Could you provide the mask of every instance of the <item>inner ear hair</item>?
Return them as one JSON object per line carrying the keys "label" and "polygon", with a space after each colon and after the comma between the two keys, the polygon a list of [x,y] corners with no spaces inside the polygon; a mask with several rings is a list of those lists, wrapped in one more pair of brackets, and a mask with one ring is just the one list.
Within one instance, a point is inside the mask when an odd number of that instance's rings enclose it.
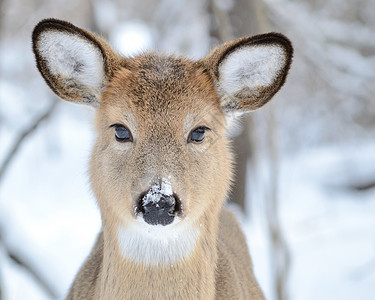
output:
{"label": "inner ear hair", "polygon": [[291,42],[284,35],[277,33],[268,33],[239,39],[231,42],[226,43],[214,49],[203,61],[215,82],[218,93],[222,100],[222,108],[226,111],[252,111],[266,104],[277,92],[285,82],[292,61],[293,53],[293,48]]}
{"label": "inner ear hair", "polygon": [[104,84],[112,77],[114,72],[123,65],[124,61],[120,56],[113,51],[107,43],[93,34],[83,29],[77,27],[68,22],[55,19],[46,19],[37,24],[32,34],[33,48],[36,59],[37,66],[43,77],[51,89],[60,97],[65,100],[86,103],[94,106],[98,106],[100,102],[100,97]]}

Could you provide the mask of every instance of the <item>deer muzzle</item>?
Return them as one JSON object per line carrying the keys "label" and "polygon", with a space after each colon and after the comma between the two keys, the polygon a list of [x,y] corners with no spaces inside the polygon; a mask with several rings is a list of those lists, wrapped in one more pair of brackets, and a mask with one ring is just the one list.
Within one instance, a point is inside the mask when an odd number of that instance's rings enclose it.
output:
{"label": "deer muzzle", "polygon": [[182,208],[181,200],[179,198],[172,190],[170,186],[166,186],[164,182],[162,182],[152,186],[147,192],[142,194],[139,198],[136,207],[136,211],[138,215],[142,215],[145,222],[151,225],[162,225],[164,226],[172,223],[177,215],[181,214]]}

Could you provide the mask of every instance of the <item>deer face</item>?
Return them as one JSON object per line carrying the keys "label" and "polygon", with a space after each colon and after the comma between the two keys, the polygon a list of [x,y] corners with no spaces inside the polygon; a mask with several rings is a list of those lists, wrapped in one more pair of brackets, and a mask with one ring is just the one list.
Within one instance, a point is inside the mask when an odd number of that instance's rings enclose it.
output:
{"label": "deer face", "polygon": [[293,49],[289,40],[279,34],[273,33],[244,38],[225,44],[215,49],[202,60],[195,61],[152,53],[147,53],[134,58],[126,58],[117,54],[101,39],[66,22],[48,18],[37,25],[33,33],[33,48],[38,68],[49,86],[61,99],[91,105],[97,109],[96,125],[97,140],[91,159],[90,169],[91,181],[101,212],[104,231],[118,232],[119,240],[126,257],[136,260],[140,258],[144,262],[170,262],[187,254],[194,246],[197,237],[203,229],[198,228],[203,219],[208,227],[218,218],[221,207],[227,195],[232,177],[232,157],[226,132],[226,116],[254,110],[268,102],[284,83],[291,63]]}
{"label": "deer face", "polygon": [[231,157],[225,136],[225,118],[213,83],[204,68],[191,61],[178,58],[148,54],[134,59],[132,64],[116,73],[103,95],[101,104],[97,114],[97,123],[98,139],[91,162],[91,176],[94,190],[100,201],[104,201],[106,207],[110,207],[117,216],[125,222],[137,218],[152,225],[167,225],[188,216],[190,220],[197,218],[211,206],[216,211],[221,205],[225,194],[228,189],[231,176]]}

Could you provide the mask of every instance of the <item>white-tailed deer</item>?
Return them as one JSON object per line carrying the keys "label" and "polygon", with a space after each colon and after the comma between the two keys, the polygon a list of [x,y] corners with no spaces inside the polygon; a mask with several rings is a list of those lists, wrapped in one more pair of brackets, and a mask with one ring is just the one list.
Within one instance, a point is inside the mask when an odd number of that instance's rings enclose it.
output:
{"label": "white-tailed deer", "polygon": [[284,83],[291,63],[293,50],[290,41],[281,34],[273,33],[244,38],[224,44],[199,61],[194,61],[181,57],[148,53],[131,58],[124,57],[114,52],[105,41],[86,31],[61,20],[47,19],[36,25],[33,34],[33,47],[38,68],[50,88],[64,100],[92,105],[97,109],[96,120],[97,141],[92,154],[90,166],[91,183],[101,212],[102,230],[90,255],[79,272],[72,286],[67,299],[242,299],[264,299],[253,273],[251,261],[245,239],[232,213],[223,208],[233,177],[233,156],[226,132],[228,116],[257,109],[269,101]]}

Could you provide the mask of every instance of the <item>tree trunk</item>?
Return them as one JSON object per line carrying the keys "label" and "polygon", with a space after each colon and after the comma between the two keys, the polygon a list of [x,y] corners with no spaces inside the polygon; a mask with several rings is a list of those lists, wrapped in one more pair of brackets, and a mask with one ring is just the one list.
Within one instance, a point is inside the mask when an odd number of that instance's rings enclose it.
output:
{"label": "tree trunk", "polygon": [[[216,0],[210,0],[208,8],[211,16],[211,28],[210,33],[212,40],[212,46],[236,38],[253,35],[260,32],[260,20],[264,18],[258,16],[259,9],[255,2],[244,0],[233,1],[233,7],[225,9],[217,5]],[[233,147],[235,154],[235,166],[236,174],[234,184],[230,196],[231,201],[239,205],[243,212],[247,213],[250,207],[245,200],[248,196],[246,194],[246,185],[249,181],[247,177],[251,175],[246,172],[248,163],[251,159],[253,154],[251,139],[252,122],[249,115],[244,115],[242,122],[242,130],[238,136],[234,137],[233,142]]]}
{"label": "tree trunk", "polygon": [[[289,251],[282,232],[279,220],[278,211],[278,190],[279,162],[277,136],[277,131],[274,112],[274,107],[272,104],[267,117],[266,135],[268,136],[265,147],[269,151],[265,151],[254,140],[255,135],[251,133],[254,129],[253,122],[249,115],[245,116],[241,133],[234,139],[233,143],[235,154],[236,170],[236,174],[234,186],[230,196],[230,199],[241,207],[243,211],[250,213],[250,207],[249,203],[252,199],[244,200],[249,197],[245,194],[246,186],[250,181],[248,177],[255,173],[255,162],[256,152],[268,153],[269,170],[270,178],[265,184],[265,206],[268,230],[270,238],[270,248],[271,270],[274,294],[278,300],[287,300],[287,280],[290,262],[290,258]],[[268,17],[267,11],[262,0],[242,0],[234,1],[233,7],[229,10],[225,10],[217,6],[215,0],[209,1],[209,10],[211,13],[211,36],[214,43],[227,41],[231,39],[243,36],[249,36],[270,31],[271,26]],[[254,172],[246,172],[248,164]]]}

